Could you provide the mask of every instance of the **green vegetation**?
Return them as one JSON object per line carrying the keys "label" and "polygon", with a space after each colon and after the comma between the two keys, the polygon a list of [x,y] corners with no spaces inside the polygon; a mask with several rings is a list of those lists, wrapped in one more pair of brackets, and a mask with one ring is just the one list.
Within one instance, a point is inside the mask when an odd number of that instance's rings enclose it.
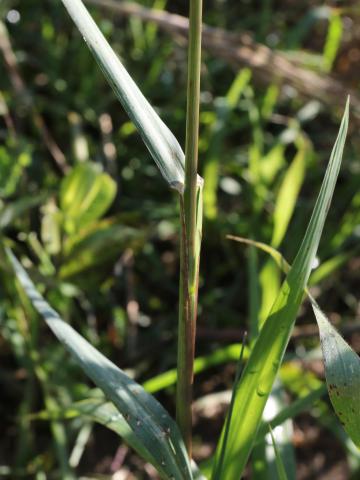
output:
{"label": "green vegetation", "polygon": [[[203,9],[201,0],[191,1],[187,8],[161,0],[143,5],[102,0],[49,0],[47,8],[36,0],[20,6],[16,0],[7,0],[0,6],[0,52],[5,70],[4,83],[0,87],[0,171],[0,240],[0,338],[1,350],[0,385],[5,393],[1,406],[5,427],[0,456],[0,476],[7,478],[108,478],[117,472],[130,478],[215,479],[253,478],[257,480],[308,478],[312,467],[295,448],[294,428],[306,433],[306,422],[313,421],[329,478],[333,461],[320,433],[325,429],[340,448],[332,452],[347,478],[356,478],[360,471],[360,361],[356,349],[358,303],[351,290],[358,259],[359,202],[356,127],[360,111],[357,91],[329,75],[345,56],[344,25],[358,10],[300,6],[297,20],[285,7],[273,25],[278,6],[265,0],[259,12],[253,6],[230,1],[226,11],[217,0]],[[185,15],[189,6],[189,19],[166,13],[165,8],[176,8]],[[252,30],[256,44],[247,34],[231,35],[227,30]],[[344,320],[338,322],[339,332],[331,325],[336,311]],[[307,43],[313,34],[317,45],[312,53]],[[307,332],[315,318],[320,334],[320,350],[318,330]],[[227,408],[219,400],[225,390],[229,403]],[[224,30],[201,27],[203,20]],[[33,18],[38,18],[40,29],[34,29]],[[340,333],[350,332],[348,344]],[[305,440],[303,450],[313,447]]]}

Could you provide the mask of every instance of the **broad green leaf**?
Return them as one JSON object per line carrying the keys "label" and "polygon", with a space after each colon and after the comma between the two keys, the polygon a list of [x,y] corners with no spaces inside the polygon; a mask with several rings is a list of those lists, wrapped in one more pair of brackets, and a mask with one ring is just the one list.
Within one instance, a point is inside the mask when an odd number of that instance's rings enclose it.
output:
{"label": "broad green leaf", "polygon": [[319,326],[322,351],[324,360],[326,381],[330,398],[333,406],[345,430],[359,449],[360,447],[360,413],[359,409],[360,403],[360,358],[347,343],[330,323],[315,301],[311,303]]}
{"label": "broad green leaf", "polygon": [[[278,296],[252,350],[241,379],[239,387],[236,392],[233,414],[231,418],[228,440],[226,444],[224,461],[221,476],[222,480],[232,480],[239,477],[243,472],[254,443],[264,408],[284,355],[311,270],[339,172],[348,124],[349,108],[349,101],[347,101],[345,111],[320,192],[304,238],[293,264],[282,286]],[[217,460],[222,450],[223,435],[217,450]]]}
{"label": "broad green leaf", "polygon": [[117,187],[113,179],[107,174],[101,172],[97,165],[90,163],[78,164],[62,182],[60,189],[60,206],[64,216],[64,223],[66,231],[70,234],[77,232],[83,228],[89,226],[93,222],[101,217],[108,209],[115,198]]}
{"label": "broad green leaf", "polygon": [[273,236],[271,243],[274,247],[278,247],[282,241],[286,232],[290,220],[293,213],[298,196],[304,179],[306,158],[308,150],[305,140],[300,147],[292,163],[286,172],[278,193],[273,214],[274,222]]}
{"label": "broad green leaf", "polygon": [[281,283],[281,279],[279,273],[279,271],[276,265],[272,260],[273,259],[268,259],[263,266],[259,275],[259,280],[261,288],[261,307],[259,311],[258,317],[259,331],[269,314],[269,313],[279,291]]}
{"label": "broad green leaf", "polygon": [[129,427],[143,448],[147,450],[154,460],[154,465],[163,478],[186,479],[192,479],[190,462],[176,424],[157,400],[146,392],[142,387],[132,380],[120,369],[105,357],[71,327],[60,318],[56,311],[52,309],[37,291],[24,269],[9,249],[7,250],[8,256],[15,271],[18,279],[34,307],[45,320],[51,330],[64,345],[91,380],[99,387],[124,417]]}
{"label": "broad green leaf", "polygon": [[[345,341],[332,325],[315,300],[306,287],[305,291],[309,298],[319,327],[325,370],[328,392],[334,409],[346,431],[355,444],[360,448],[360,414],[358,406],[360,405],[360,358]],[[232,237],[243,243],[248,243],[269,253],[283,271],[288,273],[290,266],[288,263],[276,249],[260,242],[255,242],[251,240],[239,239],[239,237]]]}
{"label": "broad green leaf", "polygon": [[179,144],[174,136],[145,98],[120,61],[95,23],[81,0],[61,0],[80,32],[122,105],[137,128],[144,142],[164,177],[171,187],[182,193],[184,185],[184,154]]}

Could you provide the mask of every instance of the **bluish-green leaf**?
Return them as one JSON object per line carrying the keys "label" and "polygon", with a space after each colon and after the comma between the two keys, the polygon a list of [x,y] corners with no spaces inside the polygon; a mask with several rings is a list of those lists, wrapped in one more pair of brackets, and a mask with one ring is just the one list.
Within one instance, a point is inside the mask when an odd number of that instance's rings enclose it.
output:
{"label": "bluish-green leaf", "polygon": [[157,400],[146,392],[141,386],[131,379],[120,369],[97,350],[71,327],[60,318],[56,311],[52,309],[38,292],[26,272],[10,250],[7,250],[8,257],[25,292],[31,301],[34,307],[44,319],[50,328],[93,382],[103,391],[105,395],[116,407],[143,448],[147,450],[154,461],[154,466],[165,479],[173,478],[181,480],[192,479],[190,462],[176,424]]}
{"label": "bluish-green leaf", "polygon": [[184,154],[179,144],[174,136],[145,98],[95,23],[81,0],[61,0],[80,32],[125,110],[136,126],[144,142],[164,177],[172,188],[182,192],[184,184]]}

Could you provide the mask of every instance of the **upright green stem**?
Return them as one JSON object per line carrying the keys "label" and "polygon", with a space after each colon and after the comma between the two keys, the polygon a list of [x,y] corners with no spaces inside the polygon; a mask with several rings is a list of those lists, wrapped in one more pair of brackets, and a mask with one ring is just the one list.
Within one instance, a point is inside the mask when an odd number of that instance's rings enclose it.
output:
{"label": "upright green stem", "polygon": [[202,218],[202,181],[197,174],[198,152],[199,114],[200,85],[201,51],[202,5],[202,0],[190,0],[190,20],[188,60],[187,112],[185,158],[185,186],[184,195],[180,197],[181,231],[181,242],[180,261],[181,265],[180,278],[180,296],[178,342],[178,378],[176,403],[177,409],[177,420],[184,439],[187,450],[191,456],[191,411],[193,376],[193,369],[197,307],[197,299]]}

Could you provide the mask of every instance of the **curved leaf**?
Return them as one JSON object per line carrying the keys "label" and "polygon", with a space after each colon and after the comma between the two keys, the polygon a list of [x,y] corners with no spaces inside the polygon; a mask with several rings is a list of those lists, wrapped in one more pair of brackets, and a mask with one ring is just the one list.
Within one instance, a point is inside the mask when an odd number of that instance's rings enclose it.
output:
{"label": "curved leaf", "polygon": [[37,291],[24,269],[9,249],[7,249],[8,257],[25,292],[35,308],[45,320],[52,331],[64,345],[84,371],[94,383],[102,389],[105,395],[116,407],[124,417],[129,427],[139,442],[149,453],[154,460],[154,465],[163,477],[183,480],[192,478],[190,462],[176,424],[157,400],[146,392],[141,386],[131,379],[120,369],[105,357],[70,326],[61,319],[56,311],[52,309]]}

